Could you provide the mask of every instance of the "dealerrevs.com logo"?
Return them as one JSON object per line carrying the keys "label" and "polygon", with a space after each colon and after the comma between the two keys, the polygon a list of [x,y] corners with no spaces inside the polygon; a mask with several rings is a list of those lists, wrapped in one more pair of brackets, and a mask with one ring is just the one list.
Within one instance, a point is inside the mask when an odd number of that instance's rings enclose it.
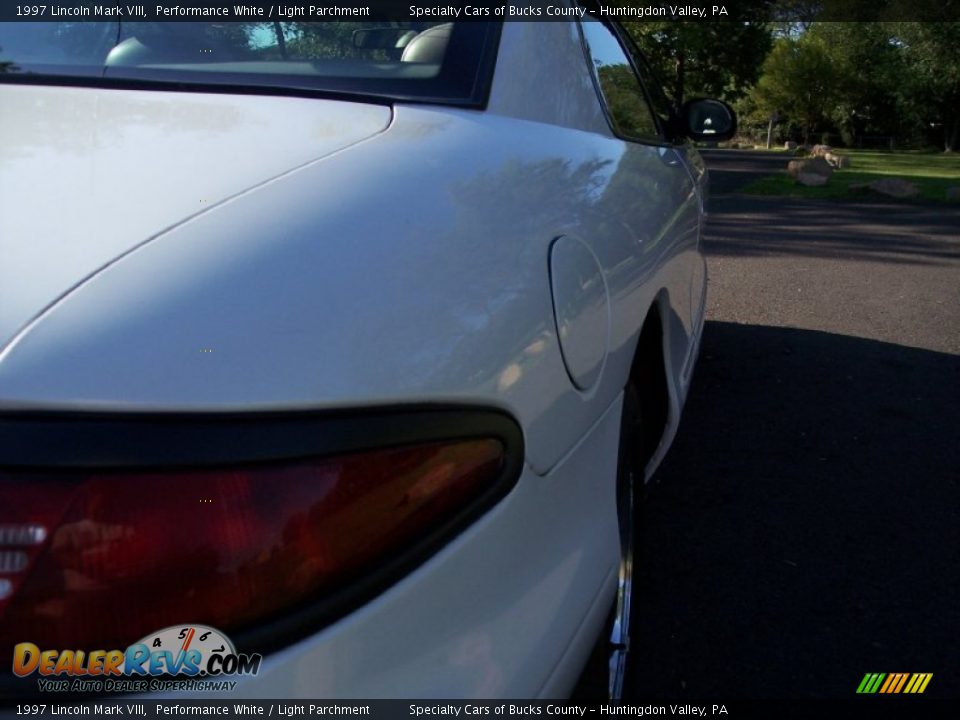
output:
{"label": "dealerrevs.com logo", "polygon": [[19,643],[14,647],[13,674],[22,678],[37,676],[38,690],[54,692],[136,692],[159,691],[219,691],[235,689],[237,676],[255,676],[259,671],[262,658],[260,654],[238,654],[231,640],[216,628],[200,625],[181,625],[169,627],[147,636],[123,650],[63,650],[42,649],[30,642]]}

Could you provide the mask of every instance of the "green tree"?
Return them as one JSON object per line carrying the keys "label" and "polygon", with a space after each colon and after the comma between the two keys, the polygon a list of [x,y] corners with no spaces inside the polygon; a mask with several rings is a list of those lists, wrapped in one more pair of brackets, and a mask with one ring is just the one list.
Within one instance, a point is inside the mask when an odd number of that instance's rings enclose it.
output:
{"label": "green tree", "polygon": [[[654,71],[663,83],[675,107],[679,108],[686,98],[702,95],[733,101],[741,97],[757,78],[760,65],[771,46],[771,30],[767,23],[744,19],[731,19],[731,21],[711,22],[663,21],[627,21],[624,25],[652,65]],[[758,2],[744,2],[735,9],[748,17],[751,7],[765,4]],[[731,12],[736,10],[728,5]]]}
{"label": "green tree", "polygon": [[901,112],[898,91],[906,71],[900,49],[892,39],[888,24],[877,22],[819,22],[811,27],[803,40],[817,43],[825,52],[830,64],[828,79],[832,84],[831,104],[826,113],[827,117],[840,131],[846,144],[852,144],[858,135],[866,133],[881,135],[902,135],[910,132],[908,116]]}
{"label": "green tree", "polygon": [[943,132],[943,145],[946,152],[957,151],[960,143],[960,63],[960,22],[926,22],[922,23],[896,23],[891,25],[895,41],[901,49],[906,69],[902,79],[899,93],[905,108],[928,126],[940,126]]}
{"label": "green tree", "polygon": [[863,134],[887,135],[908,140],[923,139],[933,129],[941,131],[945,150],[956,151],[960,138],[960,22],[893,23],[889,22],[828,22],[816,21],[797,31],[781,32],[763,65],[760,79],[738,107],[744,126],[760,126],[774,110],[785,121],[798,127],[807,141],[816,130],[838,130],[848,144]]}
{"label": "green tree", "polygon": [[785,37],[778,39],[762,66],[762,73],[751,94],[751,99],[756,113],[762,116],[775,112],[799,126],[807,143],[814,131],[828,124],[830,112],[836,105],[839,95],[831,58],[827,47],[821,39],[805,33],[799,38]]}

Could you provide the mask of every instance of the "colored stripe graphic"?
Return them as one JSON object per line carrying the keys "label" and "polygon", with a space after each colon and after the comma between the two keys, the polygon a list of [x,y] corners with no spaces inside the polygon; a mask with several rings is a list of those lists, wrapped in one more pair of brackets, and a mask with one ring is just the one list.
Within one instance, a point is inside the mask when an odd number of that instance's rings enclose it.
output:
{"label": "colored stripe graphic", "polygon": [[888,693],[891,686],[895,681],[899,680],[899,674],[893,673],[888,676],[886,680],[880,688],[879,692],[883,694]]}
{"label": "colored stripe graphic", "polygon": [[909,673],[901,673],[901,678],[896,687],[891,691],[895,693],[900,693],[901,690],[906,682],[908,678]]}
{"label": "colored stripe graphic", "polygon": [[909,675],[908,673],[891,673],[880,691],[881,693],[890,694],[898,693],[904,682],[905,682]]}
{"label": "colored stripe graphic", "polygon": [[919,673],[913,675],[905,691],[914,694],[920,694],[924,692],[932,677],[932,673]]}
{"label": "colored stripe graphic", "polygon": [[871,694],[876,693],[887,674],[883,673],[867,673],[862,680],[856,692],[863,694]]}
{"label": "colored stripe graphic", "polygon": [[932,678],[932,673],[866,673],[855,691],[859,694],[897,694],[901,693],[908,694],[923,694]]}

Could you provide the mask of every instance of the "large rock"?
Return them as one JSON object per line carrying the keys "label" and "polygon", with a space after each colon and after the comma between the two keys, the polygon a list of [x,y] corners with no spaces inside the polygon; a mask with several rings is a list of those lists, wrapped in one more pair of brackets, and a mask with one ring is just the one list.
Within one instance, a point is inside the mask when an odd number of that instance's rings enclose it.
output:
{"label": "large rock", "polygon": [[868,189],[887,196],[902,199],[916,197],[920,192],[918,186],[914,183],[902,178],[890,177],[866,183],[853,184],[849,186],[851,190],[857,190]]}
{"label": "large rock", "polygon": [[801,160],[794,160],[789,162],[787,166],[787,172],[797,180],[801,174],[810,174],[819,175],[829,179],[833,172],[833,169],[825,159],[817,157]]}
{"label": "large rock", "polygon": [[829,179],[828,176],[826,176],[814,173],[800,172],[796,178],[798,183],[805,186],[821,186],[826,185]]}
{"label": "large rock", "polygon": [[960,186],[953,186],[946,189],[946,199],[949,201],[960,202]]}
{"label": "large rock", "polygon": [[851,162],[849,156],[836,154],[837,153],[827,153],[824,158],[833,168],[840,169],[845,169],[851,167]]}
{"label": "large rock", "polygon": [[786,141],[784,144],[784,149],[792,151],[797,149],[797,143],[793,141]]}
{"label": "large rock", "polygon": [[810,157],[824,157],[828,154],[832,153],[832,147],[828,145],[820,144],[816,144],[810,151]]}

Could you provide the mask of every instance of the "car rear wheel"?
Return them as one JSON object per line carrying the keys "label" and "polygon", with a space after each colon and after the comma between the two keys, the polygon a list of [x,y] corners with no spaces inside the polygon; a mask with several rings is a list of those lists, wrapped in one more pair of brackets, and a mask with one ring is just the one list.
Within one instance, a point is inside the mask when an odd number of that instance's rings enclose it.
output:
{"label": "car rear wheel", "polygon": [[607,621],[574,692],[574,696],[593,699],[604,698],[616,700],[623,698],[628,669],[630,664],[630,640],[635,560],[640,498],[644,483],[644,442],[638,392],[631,382],[625,389],[621,422],[618,458],[617,504],[620,541],[620,558],[616,599]]}

